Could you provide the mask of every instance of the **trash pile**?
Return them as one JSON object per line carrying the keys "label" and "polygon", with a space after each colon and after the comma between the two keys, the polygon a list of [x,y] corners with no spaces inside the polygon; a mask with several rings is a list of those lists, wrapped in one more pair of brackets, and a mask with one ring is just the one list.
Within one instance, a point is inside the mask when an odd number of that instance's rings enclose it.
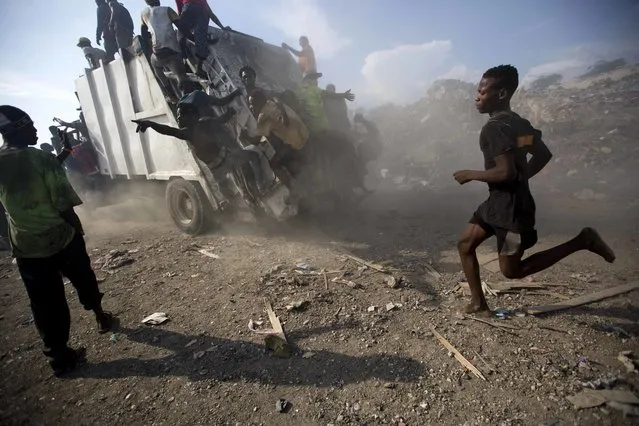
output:
{"label": "trash pile", "polygon": [[[543,131],[544,138],[554,155],[551,166],[536,179],[536,187],[543,186],[550,190],[568,192],[577,198],[589,200],[603,200],[610,197],[611,183],[615,184],[615,192],[620,194],[637,193],[633,183],[638,176],[639,146],[634,142],[639,130],[639,67],[629,67],[622,77],[601,77],[538,91],[520,89],[513,98],[513,109],[531,121],[533,125]],[[456,169],[471,167],[476,168],[482,165],[478,142],[479,131],[487,118],[478,114],[474,106],[475,84],[453,80],[440,80],[432,85],[424,98],[414,104],[406,106],[387,105],[371,111],[370,116],[378,125],[386,142],[386,153],[380,162],[380,169],[385,169],[384,175],[398,186],[405,186],[412,182],[433,188],[453,184],[451,176]]]}

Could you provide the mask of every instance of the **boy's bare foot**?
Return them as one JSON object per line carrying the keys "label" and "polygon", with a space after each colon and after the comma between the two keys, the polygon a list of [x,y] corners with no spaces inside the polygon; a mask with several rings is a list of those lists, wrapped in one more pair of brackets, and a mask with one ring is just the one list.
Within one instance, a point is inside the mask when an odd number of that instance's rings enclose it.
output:
{"label": "boy's bare foot", "polygon": [[616,257],[614,251],[608,246],[595,229],[588,227],[582,230],[580,234],[584,240],[587,246],[588,250],[600,256],[609,263],[613,263]]}
{"label": "boy's bare foot", "polygon": [[485,304],[480,304],[470,303],[470,304],[460,307],[459,310],[458,310],[460,314],[488,314],[491,312],[490,311],[489,307]]}

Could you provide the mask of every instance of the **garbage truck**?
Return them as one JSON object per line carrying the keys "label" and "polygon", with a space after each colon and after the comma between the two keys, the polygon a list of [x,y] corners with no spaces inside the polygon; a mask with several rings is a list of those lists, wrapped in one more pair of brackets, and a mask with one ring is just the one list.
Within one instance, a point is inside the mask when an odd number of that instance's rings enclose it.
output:
{"label": "garbage truck", "polygon": [[[136,37],[133,56],[122,51],[120,57],[95,69],[88,70],[74,82],[89,140],[96,153],[100,179],[107,182],[124,184],[139,181],[151,181],[164,186],[166,205],[169,215],[180,230],[191,235],[200,234],[218,221],[223,213],[236,208],[246,207],[255,214],[281,220],[296,214],[295,207],[285,203],[289,191],[274,176],[268,167],[268,158],[274,154],[267,143],[261,143],[258,149],[252,146],[246,148],[259,150],[260,157],[271,178],[269,186],[259,194],[252,191],[240,171],[229,176],[236,195],[232,203],[224,203],[220,196],[219,187],[209,168],[195,157],[188,144],[183,141],[151,131],[138,133],[132,120],[150,120],[177,128],[174,86],[163,84],[163,80],[172,81],[168,70],[161,79],[153,71],[143,39]],[[223,97],[242,87],[238,71],[247,64],[256,70],[260,85],[270,90],[281,91],[295,88],[301,82],[301,73],[291,55],[279,46],[271,45],[258,38],[233,31],[225,31],[210,27],[209,38],[217,41],[210,48],[210,55],[203,67],[210,78],[202,79],[188,74],[210,96]],[[237,112],[227,128],[241,145],[241,129],[256,125],[244,96],[238,96],[229,106]]]}

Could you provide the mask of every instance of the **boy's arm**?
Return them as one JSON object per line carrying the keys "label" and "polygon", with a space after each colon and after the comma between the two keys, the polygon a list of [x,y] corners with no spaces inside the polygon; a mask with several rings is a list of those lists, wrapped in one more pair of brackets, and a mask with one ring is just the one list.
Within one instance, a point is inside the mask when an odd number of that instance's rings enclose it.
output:
{"label": "boy's arm", "polygon": [[161,134],[177,138],[183,140],[188,140],[187,132],[183,129],[176,128],[164,125],[150,121],[146,120],[131,120],[138,125],[136,132],[140,132],[144,133],[148,128],[151,128],[157,132]]}
{"label": "boy's arm", "polygon": [[292,54],[298,57],[300,57],[304,55],[304,53],[303,51],[299,51],[293,48],[289,45],[286,43],[282,43],[282,47],[285,49],[289,50]]}
{"label": "boy's arm", "polygon": [[221,29],[226,29],[221,22],[214,12],[212,10],[210,6],[207,2],[207,10],[210,20],[211,20]]}
{"label": "boy's arm", "polygon": [[533,144],[529,151],[531,157],[529,161],[527,166],[528,170],[528,177],[529,179],[536,175],[548,164],[552,157],[552,154],[546,145],[541,138],[541,132],[538,132],[535,136]]}
{"label": "boy's arm", "polygon": [[481,149],[486,151],[488,155],[493,157],[495,164],[493,168],[484,171],[478,170],[462,170],[454,173],[454,177],[461,185],[471,181],[479,181],[491,184],[509,182],[516,179],[517,175],[514,158],[514,151],[516,148],[516,142],[512,137],[506,134],[498,123],[494,123],[488,122],[482,131],[487,142],[487,146]]}
{"label": "boy's arm", "polygon": [[350,89],[345,92],[341,93],[332,93],[325,90],[321,94],[325,97],[332,98],[345,99],[349,101],[354,101],[355,97],[355,95],[351,93]]}
{"label": "boy's arm", "polygon": [[225,113],[220,116],[216,117],[209,117],[200,119],[201,122],[205,122],[218,123],[224,124],[228,122],[236,113],[235,109],[229,108],[228,109]]}

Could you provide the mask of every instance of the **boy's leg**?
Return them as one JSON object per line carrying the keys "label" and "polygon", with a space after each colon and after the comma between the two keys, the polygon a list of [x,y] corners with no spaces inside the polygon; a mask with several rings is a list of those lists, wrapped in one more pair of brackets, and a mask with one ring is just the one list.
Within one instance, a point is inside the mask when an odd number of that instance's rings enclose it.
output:
{"label": "boy's leg", "polygon": [[476,250],[478,246],[494,234],[488,231],[478,224],[470,222],[463,232],[458,243],[458,249],[463,270],[467,280],[471,294],[471,303],[463,308],[463,313],[474,313],[489,310],[481,285],[480,270],[476,254]]}
{"label": "boy's leg", "polygon": [[99,333],[105,333],[111,329],[113,321],[111,314],[104,312],[102,308],[101,301],[103,294],[100,292],[95,274],[91,266],[91,262],[86,250],[84,239],[77,233],[73,240],[59,255],[59,267],[62,274],[68,278],[76,290],[80,301],[86,310],[90,310],[94,312],[98,323]]}
{"label": "boy's leg", "polygon": [[[547,269],[563,259],[578,251],[584,250],[588,250],[604,258],[607,262],[612,263],[615,259],[615,255],[613,251],[593,228],[584,228],[576,237],[564,243],[549,249],[532,255],[522,260],[523,252],[534,244],[526,244],[526,234],[520,235],[520,246],[512,251],[504,252],[501,248],[499,258],[501,271],[506,278],[513,279],[520,279]],[[511,243],[507,243],[511,248],[513,248]],[[514,233],[507,233],[510,235]]]}

